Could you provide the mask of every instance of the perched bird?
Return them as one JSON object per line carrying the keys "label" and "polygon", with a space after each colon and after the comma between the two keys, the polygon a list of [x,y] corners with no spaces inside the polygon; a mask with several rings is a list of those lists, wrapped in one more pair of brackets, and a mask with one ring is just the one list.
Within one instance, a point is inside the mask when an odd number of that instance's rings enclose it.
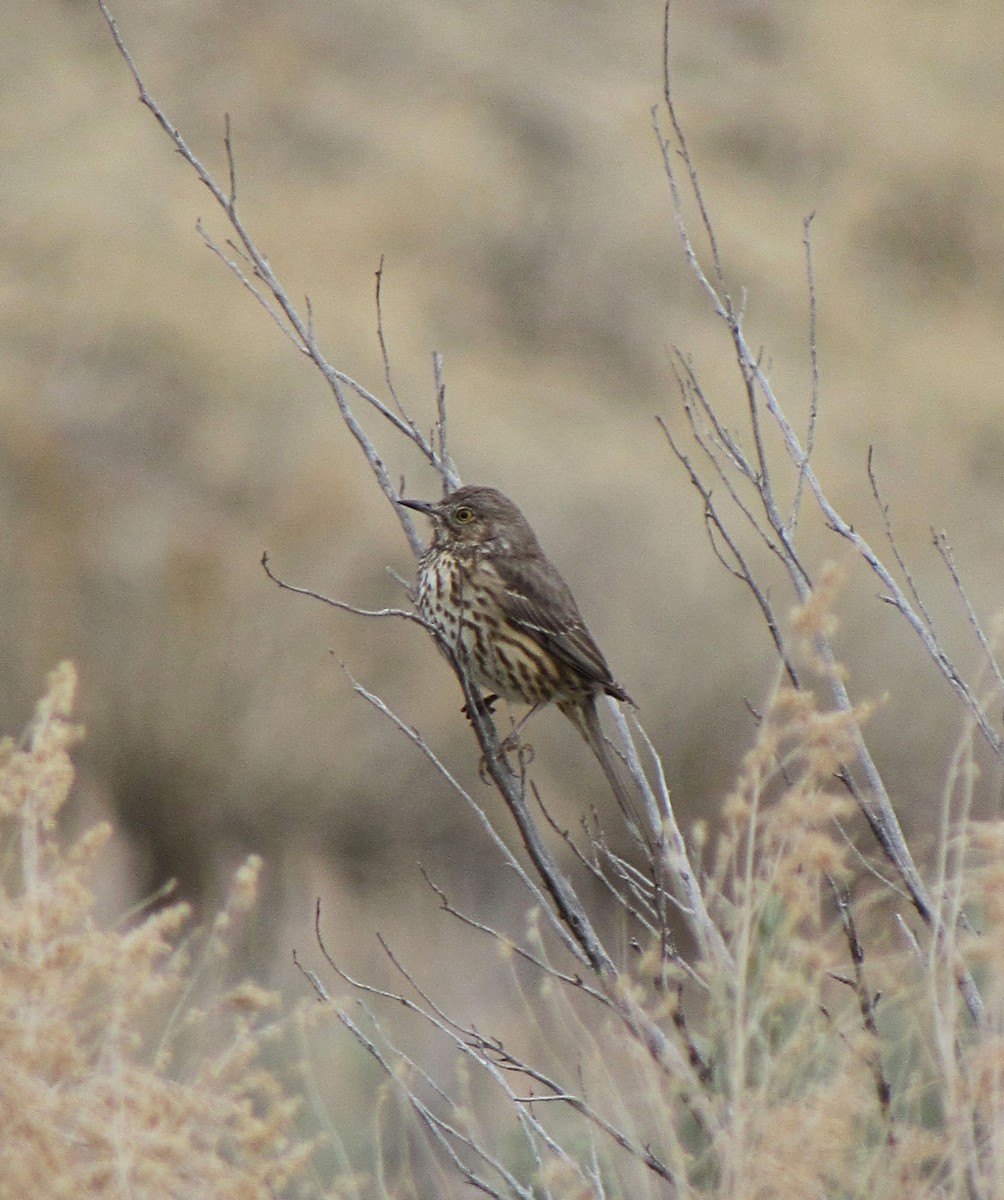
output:
{"label": "perched bird", "polygon": [[476,687],[490,689],[482,702],[488,710],[499,697],[539,707],[552,701],[570,719],[593,750],[627,818],[633,807],[618,775],[600,726],[596,698],[605,693],[621,701],[634,703],[612,675],[604,657],[584,623],[568,586],[544,553],[530,525],[516,505],[495,488],[464,485],[437,502],[400,499],[399,503],[426,515],[433,521],[433,539],[418,564],[417,608],[455,654]]}

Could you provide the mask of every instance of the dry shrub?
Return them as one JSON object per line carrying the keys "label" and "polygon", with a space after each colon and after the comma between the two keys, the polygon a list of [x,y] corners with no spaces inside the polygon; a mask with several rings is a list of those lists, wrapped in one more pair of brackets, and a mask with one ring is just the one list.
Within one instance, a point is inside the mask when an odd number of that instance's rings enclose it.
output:
{"label": "dry shrub", "polygon": [[[967,819],[975,771],[955,768],[945,796],[945,875],[941,882],[945,935],[933,937],[902,896],[856,848],[846,829],[855,807],[834,777],[861,713],[818,713],[811,693],[779,687],[735,788],[724,804],[725,823],[706,882],[708,904],[734,955],[734,971],[698,961],[704,994],[687,981],[686,1022],[670,1020],[680,1010],[649,988],[648,1007],[703,1065],[703,1090],[695,1092],[691,1080],[669,1078],[654,1064],[619,1077],[621,1115],[644,1095],[637,1138],[670,1166],[680,1195],[766,1200],[776,1197],[913,1200],[1004,1196],[1004,910],[1001,881],[1004,822],[977,823]],[[975,973],[986,1008],[984,1027],[975,1026],[958,986],[964,966]],[[653,948],[637,977],[656,978],[657,948]],[[667,1194],[656,1180],[649,1180],[648,1195]],[[637,1195],[636,1187],[613,1188],[609,1194]],[[611,1026],[614,1042],[627,1040]]]}
{"label": "dry shrub", "polygon": [[[854,836],[856,807],[837,776],[870,709],[822,710],[814,692],[778,684],[723,810],[719,833],[705,841],[704,897],[730,957],[696,957],[682,934],[667,963],[665,938],[625,928],[623,980],[674,1049],[659,1056],[568,966],[537,910],[518,939],[496,930],[498,953],[510,972],[513,1021],[504,1033],[486,1033],[475,1017],[445,1017],[432,995],[404,987],[416,1018],[455,1024],[455,1070],[432,1080],[386,1042],[387,1081],[441,1150],[448,1142],[469,1178],[454,1170],[455,1190],[444,1181],[442,1153],[433,1191],[423,1185],[435,1174],[430,1163],[391,1189],[391,1194],[465,1195],[475,1177],[490,1195],[561,1198],[719,1197],[731,1200],[925,1200],[1004,1196],[1004,906],[1000,881],[1004,823],[975,824],[967,818],[976,771],[956,762],[946,796],[940,936],[934,936],[863,850],[869,835]],[[978,1029],[957,986],[962,966],[975,972],[986,1008],[986,1024]],[[832,617],[830,608],[797,613],[795,629],[809,637]]]}
{"label": "dry shrub", "polygon": [[262,1063],[262,1046],[278,1033],[277,997],[249,983],[224,991],[217,981],[227,954],[227,927],[254,903],[259,862],[252,858],[237,872],[227,906],[203,935],[182,934],[189,920],[188,906],[178,903],[109,929],[97,920],[92,882],[109,829],[97,825],[68,847],[61,841],[56,821],[74,780],[69,751],[81,734],[70,720],[76,684],[75,669],[66,662],[51,675],[49,690],[20,744],[5,740],[0,748],[0,834],[3,866],[0,912],[0,1195],[7,1197],[237,1198],[244,1200],[303,1194],[308,1187],[313,1146],[295,1133],[296,1102]]}

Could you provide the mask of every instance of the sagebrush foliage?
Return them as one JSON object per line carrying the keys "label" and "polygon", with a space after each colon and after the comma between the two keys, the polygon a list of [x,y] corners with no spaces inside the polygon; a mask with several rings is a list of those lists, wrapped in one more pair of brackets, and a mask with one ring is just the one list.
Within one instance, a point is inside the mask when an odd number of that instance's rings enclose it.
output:
{"label": "sagebrush foliage", "polygon": [[81,733],[70,721],[76,685],[75,669],[66,662],[51,675],[49,689],[21,743],[6,739],[0,748],[0,844],[4,872],[0,878],[0,1197],[60,1197],[210,1200],[263,1200],[302,1194],[311,1187],[312,1144],[300,1139],[293,1124],[298,1103],[261,1061],[262,1046],[279,1028],[278,997],[250,983],[226,990],[214,983],[227,954],[226,929],[255,899],[259,862],[252,858],[237,873],[227,907],[200,939],[191,930],[187,905],[175,904],[122,925],[104,926],[96,916],[93,882],[110,829],[95,825],[72,845],[65,844],[56,822],[74,781],[70,750]]}

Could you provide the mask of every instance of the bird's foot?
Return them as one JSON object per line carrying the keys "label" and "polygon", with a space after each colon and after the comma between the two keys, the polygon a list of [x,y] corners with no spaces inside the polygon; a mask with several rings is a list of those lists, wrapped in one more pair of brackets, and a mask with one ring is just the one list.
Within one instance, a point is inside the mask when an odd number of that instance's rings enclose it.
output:
{"label": "bird's foot", "polygon": [[502,742],[501,747],[504,753],[516,752],[522,763],[526,766],[533,761],[535,754],[533,746],[529,743],[520,741],[520,728],[516,727]]}
{"label": "bird's foot", "polygon": [[[500,748],[503,754],[515,753],[518,759],[520,772],[524,771],[533,762],[535,755],[534,747],[529,743],[519,741],[518,729],[510,733],[508,737],[500,743]],[[486,756],[482,755],[479,760],[478,772],[480,780],[486,784],[492,782]]]}
{"label": "bird's foot", "polygon": [[[494,707],[499,699],[498,694],[491,693],[483,697],[480,697],[477,703],[477,708],[480,713],[484,715],[492,715],[494,711]],[[472,715],[469,705],[465,704],[461,711],[468,721],[472,721]]]}

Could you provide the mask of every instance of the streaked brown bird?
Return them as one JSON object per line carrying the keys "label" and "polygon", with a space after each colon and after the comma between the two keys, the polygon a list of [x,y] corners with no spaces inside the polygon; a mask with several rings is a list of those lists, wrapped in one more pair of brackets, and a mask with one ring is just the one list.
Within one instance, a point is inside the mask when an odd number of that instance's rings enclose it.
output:
{"label": "streaked brown bird", "polygon": [[626,817],[633,811],[601,730],[596,701],[602,693],[633,704],[626,692],[614,679],[604,657],[584,623],[568,586],[544,553],[530,525],[516,505],[495,488],[464,485],[437,503],[403,499],[398,502],[431,518],[434,529],[432,541],[418,564],[417,608],[464,665],[474,686],[490,689],[482,701],[488,709],[499,697],[531,705],[531,711],[552,701],[575,725],[595,754]]}

